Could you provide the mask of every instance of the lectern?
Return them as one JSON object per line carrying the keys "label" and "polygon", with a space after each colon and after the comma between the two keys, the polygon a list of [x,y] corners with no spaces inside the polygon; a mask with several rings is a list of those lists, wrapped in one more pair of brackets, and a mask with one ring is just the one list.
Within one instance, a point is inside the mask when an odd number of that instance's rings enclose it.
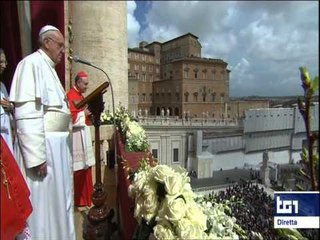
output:
{"label": "lectern", "polygon": [[104,239],[109,239],[111,235],[115,230],[115,225],[111,222],[114,215],[114,210],[107,206],[106,203],[107,194],[101,180],[101,170],[100,147],[100,124],[101,126],[100,116],[104,109],[103,95],[106,91],[107,87],[109,86],[109,82],[104,82],[85,98],[79,102],[75,103],[75,107],[79,109],[87,105],[92,114],[91,119],[95,129],[95,179],[94,190],[92,196],[92,201],[94,206],[90,209],[87,218],[87,223],[83,230],[83,238],[87,240]]}

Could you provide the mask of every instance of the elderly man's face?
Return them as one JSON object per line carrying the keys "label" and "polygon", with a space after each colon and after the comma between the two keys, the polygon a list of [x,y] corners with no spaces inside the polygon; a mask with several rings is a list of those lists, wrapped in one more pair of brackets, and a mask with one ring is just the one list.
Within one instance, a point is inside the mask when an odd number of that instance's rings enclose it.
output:
{"label": "elderly man's face", "polygon": [[7,66],[7,62],[6,57],[4,53],[1,53],[0,56],[0,73],[1,75]]}
{"label": "elderly man's face", "polygon": [[61,62],[65,50],[64,39],[63,35],[59,32],[57,31],[53,31],[51,35],[44,40],[47,51],[47,53],[51,59],[53,61],[57,64]]}
{"label": "elderly man's face", "polygon": [[88,87],[89,81],[90,80],[86,77],[82,77],[82,79],[81,77],[77,83],[77,88],[81,93],[85,93]]}

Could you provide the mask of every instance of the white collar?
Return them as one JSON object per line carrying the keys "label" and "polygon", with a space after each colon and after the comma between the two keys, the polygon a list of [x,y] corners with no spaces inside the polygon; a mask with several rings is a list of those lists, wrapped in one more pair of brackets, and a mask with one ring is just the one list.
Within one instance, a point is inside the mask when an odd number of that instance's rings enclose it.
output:
{"label": "white collar", "polygon": [[52,68],[55,68],[56,65],[51,59],[42,49],[38,49],[38,51],[45,59],[50,65]]}

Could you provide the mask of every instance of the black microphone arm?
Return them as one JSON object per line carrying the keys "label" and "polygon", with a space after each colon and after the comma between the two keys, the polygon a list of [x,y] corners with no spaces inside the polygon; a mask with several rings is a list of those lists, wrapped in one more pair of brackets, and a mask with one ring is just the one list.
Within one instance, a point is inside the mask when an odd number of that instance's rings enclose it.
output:
{"label": "black microphone arm", "polygon": [[[78,63],[78,62],[83,64],[91,66],[96,68],[99,69],[97,66],[88,61],[84,59],[79,57],[80,56],[74,55],[76,56],[71,57],[73,56],[69,56],[69,59],[73,60],[73,61]],[[102,69],[99,70],[103,71]]]}
{"label": "black microphone arm", "polygon": [[[115,111],[114,98],[113,88],[112,85],[111,80],[106,72],[101,68],[88,61],[83,59],[76,55],[74,57],[70,56],[68,57],[69,59],[74,61],[75,62],[84,64],[90,66],[99,70],[103,72],[106,76],[110,86],[111,92],[112,100],[113,116],[115,116]],[[113,121],[114,135],[114,156],[115,166],[117,167],[118,163],[117,165],[117,139],[116,126],[115,117],[114,117]],[[117,179],[116,177],[116,181],[117,183]]]}

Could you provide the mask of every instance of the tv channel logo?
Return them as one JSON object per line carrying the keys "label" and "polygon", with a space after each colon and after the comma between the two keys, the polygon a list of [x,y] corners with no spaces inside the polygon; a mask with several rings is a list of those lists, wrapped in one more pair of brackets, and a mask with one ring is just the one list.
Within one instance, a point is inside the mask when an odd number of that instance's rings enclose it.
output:
{"label": "tv channel logo", "polygon": [[274,204],[275,208],[274,221],[274,228],[319,228],[319,192],[308,191],[306,192],[274,192],[274,198],[275,202]]}

